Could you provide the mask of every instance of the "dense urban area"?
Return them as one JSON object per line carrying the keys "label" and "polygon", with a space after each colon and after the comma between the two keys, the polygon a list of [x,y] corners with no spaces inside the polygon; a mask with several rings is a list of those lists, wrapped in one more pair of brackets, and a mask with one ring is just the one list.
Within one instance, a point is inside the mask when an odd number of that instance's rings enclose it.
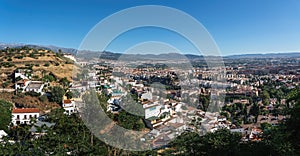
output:
{"label": "dense urban area", "polygon": [[[89,52],[82,52],[80,56],[61,50],[54,51],[46,48],[24,46],[20,47],[3,48],[0,52],[0,155],[151,155],[221,155],[276,155],[300,155],[300,55],[287,54],[260,56],[242,56],[222,57],[222,66],[208,66],[207,59],[214,63],[221,58],[211,56],[207,58],[195,55],[163,54],[161,58],[155,59],[149,56],[123,56],[116,53],[102,52],[100,57],[95,57]],[[134,136],[130,133],[118,132],[116,127],[122,127],[127,130],[139,131],[145,135],[138,138],[137,145]],[[119,146],[112,146],[98,137],[106,133],[106,140],[122,140],[116,142]],[[149,145],[149,149],[145,151],[123,149],[141,149],[143,145]],[[128,140],[120,139],[121,135]],[[97,114],[99,109],[103,113]]]}

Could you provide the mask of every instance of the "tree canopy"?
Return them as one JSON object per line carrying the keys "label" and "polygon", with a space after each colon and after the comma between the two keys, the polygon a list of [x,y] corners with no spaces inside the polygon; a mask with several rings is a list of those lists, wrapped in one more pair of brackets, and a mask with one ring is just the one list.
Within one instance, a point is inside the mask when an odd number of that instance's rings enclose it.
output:
{"label": "tree canopy", "polygon": [[63,97],[65,93],[64,89],[58,86],[54,86],[51,90],[51,94],[50,99],[51,102],[55,102],[59,104],[61,104],[63,99]]}
{"label": "tree canopy", "polygon": [[12,115],[11,114],[11,110],[13,106],[11,103],[6,101],[2,99],[0,99],[0,113],[1,111],[0,116],[0,130],[7,130],[8,128],[8,126],[11,122]]}

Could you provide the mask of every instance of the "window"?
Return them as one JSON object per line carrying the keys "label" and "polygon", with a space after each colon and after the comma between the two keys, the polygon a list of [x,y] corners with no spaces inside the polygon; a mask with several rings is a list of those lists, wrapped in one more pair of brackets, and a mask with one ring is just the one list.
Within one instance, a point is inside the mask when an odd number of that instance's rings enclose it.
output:
{"label": "window", "polygon": [[24,115],[24,119],[27,119],[27,115]]}
{"label": "window", "polygon": [[19,117],[21,116],[17,115],[17,119],[21,118]]}

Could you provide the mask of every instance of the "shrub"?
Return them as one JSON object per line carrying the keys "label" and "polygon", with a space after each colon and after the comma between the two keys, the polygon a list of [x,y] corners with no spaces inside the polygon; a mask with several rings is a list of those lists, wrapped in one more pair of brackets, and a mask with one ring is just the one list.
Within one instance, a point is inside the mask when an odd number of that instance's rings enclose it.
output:
{"label": "shrub", "polygon": [[43,95],[39,97],[39,100],[42,102],[47,102],[48,101],[48,97],[45,95]]}
{"label": "shrub", "polygon": [[35,93],[37,92],[29,91],[31,92],[26,92],[25,95],[30,95],[31,96],[38,97],[42,94],[38,93]]}

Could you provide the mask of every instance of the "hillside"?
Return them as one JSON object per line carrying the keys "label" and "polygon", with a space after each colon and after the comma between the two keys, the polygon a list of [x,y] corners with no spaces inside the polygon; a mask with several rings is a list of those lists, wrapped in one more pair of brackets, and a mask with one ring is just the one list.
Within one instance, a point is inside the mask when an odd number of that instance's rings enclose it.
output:
{"label": "hillside", "polygon": [[68,80],[72,81],[73,69],[74,67],[77,68],[72,60],[67,58],[63,57],[62,53],[56,53],[50,50],[44,49],[38,49],[26,47],[22,47],[18,48],[8,48],[0,50],[0,69],[1,73],[0,78],[1,87],[3,87],[3,83],[7,83],[4,87],[10,87],[13,85],[12,80],[13,74],[15,69],[22,68],[32,69],[32,76],[33,80],[41,80],[43,76],[51,73],[58,79],[62,78],[67,77]]}

